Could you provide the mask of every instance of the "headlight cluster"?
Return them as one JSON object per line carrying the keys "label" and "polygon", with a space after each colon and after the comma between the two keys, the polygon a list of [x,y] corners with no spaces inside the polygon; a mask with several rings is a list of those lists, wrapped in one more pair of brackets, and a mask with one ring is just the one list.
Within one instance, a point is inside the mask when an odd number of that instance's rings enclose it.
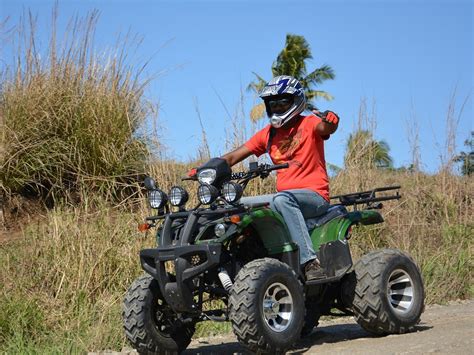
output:
{"label": "headlight cluster", "polygon": [[188,193],[181,187],[176,186],[171,188],[169,195],[158,189],[151,190],[148,192],[148,196],[150,207],[156,209],[162,209],[169,200],[170,204],[174,206],[183,206],[188,200]]}
{"label": "headlight cluster", "polygon": [[[243,191],[242,187],[238,184],[233,182],[224,183],[221,192],[221,194],[227,202],[232,203],[236,202],[241,198]],[[198,189],[198,197],[199,201],[203,204],[210,204],[216,200],[219,195],[219,190],[215,187],[211,185],[206,184],[202,184]]]}
{"label": "headlight cluster", "polygon": [[[235,203],[241,198],[243,191],[242,186],[234,182],[227,182],[223,184],[221,191],[220,191],[214,186],[207,183],[201,183],[198,189],[198,198],[201,203],[207,205],[213,203],[221,194],[228,203]],[[161,190],[157,189],[151,190],[148,191],[148,198],[151,208],[158,209],[162,209],[166,204],[169,201],[172,206],[184,206],[190,197],[184,188],[177,186],[173,186],[168,195]]]}

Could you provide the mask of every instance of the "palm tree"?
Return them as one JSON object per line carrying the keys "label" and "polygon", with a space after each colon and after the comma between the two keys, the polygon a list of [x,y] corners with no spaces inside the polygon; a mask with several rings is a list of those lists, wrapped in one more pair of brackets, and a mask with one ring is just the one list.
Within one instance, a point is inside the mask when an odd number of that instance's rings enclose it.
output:
{"label": "palm tree", "polygon": [[361,168],[393,168],[393,160],[389,154],[390,149],[388,145],[385,141],[376,141],[370,131],[366,130],[359,130],[349,136],[346,147],[346,152],[344,160],[346,168],[354,167]]}
{"label": "palm tree", "polygon": [[[309,44],[303,36],[287,34],[285,46],[272,65],[271,69],[273,77],[280,75],[290,75],[298,79],[301,83],[304,89],[308,102],[308,109],[315,109],[313,101],[319,98],[330,100],[334,98],[327,92],[313,89],[313,87],[320,84],[326,80],[334,79],[335,75],[333,70],[330,66],[325,65],[312,71],[308,74],[305,61],[313,58],[311,52]],[[268,81],[256,73],[253,73],[257,80],[249,84],[248,89],[258,93],[265,85]],[[265,111],[263,104],[259,104],[252,109],[251,114],[251,119],[256,120],[262,117]]]}
{"label": "palm tree", "polygon": [[469,176],[474,174],[474,131],[469,132],[472,138],[465,140],[464,145],[470,149],[469,153],[462,151],[458,156],[454,157],[454,161],[461,164],[461,174],[465,176]]}

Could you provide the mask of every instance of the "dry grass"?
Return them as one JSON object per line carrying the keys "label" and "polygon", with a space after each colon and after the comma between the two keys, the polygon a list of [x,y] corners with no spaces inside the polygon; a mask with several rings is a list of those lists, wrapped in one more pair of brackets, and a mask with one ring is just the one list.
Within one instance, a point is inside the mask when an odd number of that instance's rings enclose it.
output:
{"label": "dry grass", "polygon": [[89,201],[80,207],[58,207],[48,213],[45,222],[28,225],[23,231],[23,238],[2,244],[0,248],[0,259],[3,266],[0,278],[0,346],[14,352],[12,346],[45,346],[54,345],[60,347],[73,345],[76,351],[106,347],[120,347],[123,343],[121,328],[120,310],[123,293],[139,272],[138,253],[140,249],[154,244],[153,238],[144,239],[135,228],[147,213],[118,211],[101,201]]}
{"label": "dry grass", "polygon": [[2,74],[0,101],[1,132],[0,143],[3,152],[0,162],[0,188],[8,195],[19,193],[42,196],[51,206],[56,198],[66,198],[76,201],[92,191],[114,198],[121,198],[131,192],[124,188],[143,171],[148,152],[147,139],[140,130],[144,121],[153,111],[142,97],[149,80],[142,78],[143,67],[136,67],[126,53],[133,53],[136,41],[126,38],[121,40],[114,50],[97,52],[94,45],[94,32],[98,16],[97,12],[93,12],[83,19],[72,19],[63,39],[58,39],[56,33],[56,14],[53,15],[48,49],[42,51],[39,47],[36,31],[37,23],[32,14],[26,14],[17,30],[12,45],[17,48],[11,65],[4,68]]}
{"label": "dry grass", "polygon": [[[26,225],[22,237],[2,244],[0,248],[0,261],[3,266],[0,272],[0,349],[10,352],[27,349],[41,349],[46,352],[80,352],[107,348],[118,349],[125,345],[120,316],[120,307],[125,290],[141,272],[137,253],[141,248],[154,246],[155,242],[152,232],[145,238],[136,231],[136,226],[150,212],[142,204],[136,203],[131,207],[114,208],[102,200],[86,200],[80,207],[59,206],[47,213],[43,221]],[[384,224],[356,229],[351,241],[353,253],[357,256],[372,249],[384,247],[395,247],[410,253],[421,266],[426,286],[428,303],[445,302],[451,299],[472,297],[472,237],[474,232],[472,194],[474,183],[471,179],[454,176],[413,174],[375,170],[364,174],[356,171],[342,173],[333,181],[334,193],[351,192],[362,186],[357,182],[364,177],[364,188],[401,183],[403,199],[395,202],[387,202],[382,212],[386,220]],[[170,186],[188,168],[184,165],[160,162],[152,168],[160,186]],[[259,181],[248,187],[252,193],[268,193],[274,190],[273,181]],[[197,332],[201,335],[211,332],[228,331],[228,329],[207,324]],[[190,192],[197,188],[188,186]]]}

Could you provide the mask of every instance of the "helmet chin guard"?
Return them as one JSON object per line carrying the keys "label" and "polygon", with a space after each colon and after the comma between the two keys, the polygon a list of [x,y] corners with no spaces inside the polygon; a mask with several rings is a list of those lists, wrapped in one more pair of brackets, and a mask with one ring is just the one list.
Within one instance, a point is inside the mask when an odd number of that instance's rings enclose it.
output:
{"label": "helmet chin guard", "polygon": [[[299,81],[293,77],[282,75],[274,78],[269,82],[268,82],[259,95],[264,101],[266,108],[267,116],[269,117],[270,123],[274,128],[279,128],[283,126],[299,115],[306,107],[306,100],[303,88]],[[269,101],[280,97],[284,97],[291,96],[293,99],[293,103],[285,112],[281,113],[273,112]]]}

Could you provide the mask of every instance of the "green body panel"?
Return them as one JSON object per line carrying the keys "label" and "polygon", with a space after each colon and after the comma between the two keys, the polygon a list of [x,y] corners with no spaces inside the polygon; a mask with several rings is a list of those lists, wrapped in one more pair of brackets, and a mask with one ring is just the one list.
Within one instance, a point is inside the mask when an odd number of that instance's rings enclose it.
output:
{"label": "green body panel", "polygon": [[373,224],[382,223],[384,220],[382,216],[378,211],[372,210],[360,210],[362,211],[357,211],[349,212],[346,218],[350,219],[353,223],[360,223],[364,225],[368,225]]}
{"label": "green body panel", "polygon": [[237,225],[226,222],[227,218],[223,218],[213,221],[208,228],[213,228],[216,223],[226,223],[228,227],[226,234],[220,238],[201,240],[202,235],[205,233],[206,229],[203,229],[196,238],[195,244],[210,243],[223,243],[236,237],[244,229],[251,224],[255,229],[259,235],[265,247],[270,255],[286,252],[290,252],[297,249],[297,245],[292,241],[282,216],[268,208],[259,208],[252,211],[241,216],[241,222]]}
{"label": "green body panel", "polygon": [[252,223],[252,227],[256,229],[263,243],[270,255],[296,250],[297,246],[291,239],[291,238],[282,216],[268,208],[262,208],[251,211],[249,214],[244,215],[240,224],[239,225],[239,230],[242,230]]}
{"label": "green body panel", "polygon": [[[259,208],[252,211],[241,216],[242,220],[238,225],[231,224],[225,235],[219,238],[209,240],[201,241],[200,238],[204,232],[204,230],[198,235],[195,242],[196,244],[207,243],[223,243],[233,238],[250,224],[258,233],[270,255],[296,250],[297,246],[292,240],[282,216],[278,213],[268,208]],[[315,228],[309,232],[315,251],[318,251],[321,245],[336,240],[344,240],[348,230],[351,225],[360,223],[365,225],[379,223],[383,222],[383,218],[378,211],[371,210],[364,210],[350,212],[343,216],[336,217],[323,225]],[[215,223],[226,223],[226,218],[216,220],[212,224],[212,228]]]}
{"label": "green body panel", "polygon": [[354,223],[349,219],[342,216],[341,217],[337,217],[324,224],[321,226],[317,227],[310,231],[310,235],[313,245],[315,251],[318,251],[321,245],[332,241],[339,240],[344,240],[348,228]]}
{"label": "green body panel", "polygon": [[378,211],[371,210],[364,210],[360,211],[353,211],[344,216],[336,217],[323,225],[315,228],[310,233],[315,252],[318,251],[321,245],[336,240],[344,240],[350,226],[359,223],[366,225],[379,223],[383,222],[383,218]]}

